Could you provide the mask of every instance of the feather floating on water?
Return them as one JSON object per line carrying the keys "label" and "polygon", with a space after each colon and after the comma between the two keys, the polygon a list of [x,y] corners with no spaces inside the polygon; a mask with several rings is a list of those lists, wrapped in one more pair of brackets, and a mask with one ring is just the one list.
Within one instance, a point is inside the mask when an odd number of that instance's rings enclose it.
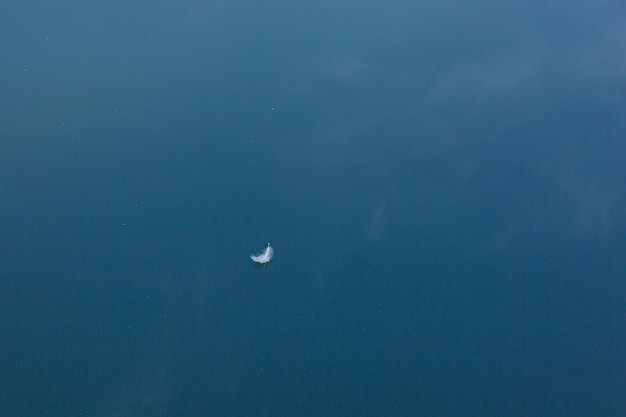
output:
{"label": "feather floating on water", "polygon": [[260,253],[256,255],[251,255],[250,257],[253,261],[257,263],[264,264],[270,262],[274,254],[274,250],[270,245],[270,243],[268,243],[267,247]]}

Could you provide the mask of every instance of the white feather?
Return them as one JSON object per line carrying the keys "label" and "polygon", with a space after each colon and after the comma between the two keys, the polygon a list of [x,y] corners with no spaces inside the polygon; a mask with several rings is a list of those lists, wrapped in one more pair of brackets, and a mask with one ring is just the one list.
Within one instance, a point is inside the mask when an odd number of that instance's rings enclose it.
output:
{"label": "white feather", "polygon": [[263,264],[268,263],[272,259],[274,252],[273,248],[272,248],[268,242],[268,246],[260,253],[256,255],[254,255],[254,254],[250,256],[251,258],[254,262]]}

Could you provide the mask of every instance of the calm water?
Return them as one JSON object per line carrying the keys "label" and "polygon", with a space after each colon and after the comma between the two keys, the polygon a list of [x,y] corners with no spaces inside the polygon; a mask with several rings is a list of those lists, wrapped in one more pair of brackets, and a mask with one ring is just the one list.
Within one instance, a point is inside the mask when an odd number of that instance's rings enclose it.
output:
{"label": "calm water", "polygon": [[[0,15],[0,333],[0,416],[525,416],[620,417],[626,415],[626,121],[626,12],[616,4],[558,0],[515,4],[401,1],[189,1],[171,2],[28,2],[3,5]],[[254,268],[249,256],[264,249],[270,241],[276,254],[268,268]]]}

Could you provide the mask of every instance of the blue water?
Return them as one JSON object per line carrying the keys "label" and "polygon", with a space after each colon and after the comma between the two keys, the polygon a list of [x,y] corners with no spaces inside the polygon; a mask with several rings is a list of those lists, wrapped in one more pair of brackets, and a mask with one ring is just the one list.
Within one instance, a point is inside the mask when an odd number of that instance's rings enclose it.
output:
{"label": "blue water", "polygon": [[[326,1],[252,1],[108,2],[97,5],[66,1],[5,4],[0,15],[0,366],[0,416],[518,416],[623,417],[626,413],[626,146],[626,68],[625,11],[617,5],[560,0],[511,4],[499,2]],[[255,268],[249,257],[272,243],[276,256],[268,267]]]}

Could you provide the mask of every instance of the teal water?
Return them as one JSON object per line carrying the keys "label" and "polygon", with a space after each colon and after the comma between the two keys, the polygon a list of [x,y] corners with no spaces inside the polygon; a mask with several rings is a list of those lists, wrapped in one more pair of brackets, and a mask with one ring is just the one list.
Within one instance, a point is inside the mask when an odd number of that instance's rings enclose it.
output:
{"label": "teal water", "polygon": [[[626,181],[623,9],[577,2],[476,3],[471,6],[426,2],[198,1],[88,5],[72,1],[5,5],[1,14],[0,105],[0,407],[1,416],[585,416],[624,416],[625,359]],[[255,268],[249,256],[266,248],[270,241],[276,253],[268,267]]]}

